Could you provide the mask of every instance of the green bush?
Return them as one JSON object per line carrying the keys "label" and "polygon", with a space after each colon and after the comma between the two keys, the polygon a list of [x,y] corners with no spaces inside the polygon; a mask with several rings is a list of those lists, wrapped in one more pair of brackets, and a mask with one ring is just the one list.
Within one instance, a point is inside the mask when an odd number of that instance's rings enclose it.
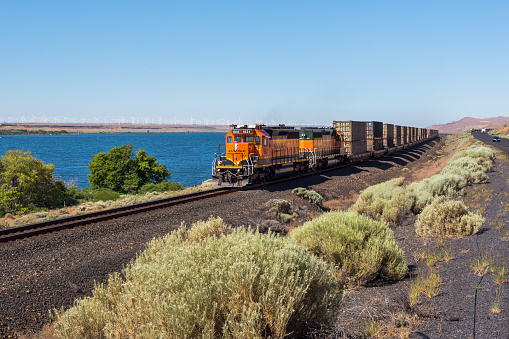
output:
{"label": "green bush", "polygon": [[307,188],[300,187],[293,190],[292,189],[292,193],[319,206],[322,206],[323,201],[323,197],[319,194],[317,192],[310,190],[305,189]]}
{"label": "green bush", "polygon": [[460,237],[475,234],[481,229],[485,219],[481,215],[469,212],[467,207],[460,201],[451,200],[446,197],[437,197],[430,205],[426,206],[422,212],[418,217],[415,225],[417,234],[423,237]]}
{"label": "green bush", "polygon": [[8,213],[21,214],[37,210],[41,208],[50,208],[57,207],[63,203],[63,198],[65,191],[65,187],[61,181],[56,181],[53,179],[54,165],[45,163],[32,156],[30,151],[12,150],[7,150],[4,156],[0,156],[0,215],[4,215]]}
{"label": "green bush", "polygon": [[174,182],[165,181],[163,182],[158,184],[154,183],[149,183],[144,185],[139,189],[138,193],[141,194],[145,194],[151,192],[163,192],[172,191],[183,190],[184,188],[180,183]]}
{"label": "green bush", "polygon": [[88,338],[126,337],[163,338],[258,338],[265,337],[282,338],[288,335],[302,336],[306,327],[323,322],[327,323],[335,320],[343,296],[332,266],[314,256],[297,243],[271,234],[265,235],[239,228],[224,236],[207,237],[198,243],[187,241],[186,230],[181,230],[163,238],[151,241],[144,252],[123,271],[124,278],[119,274],[110,275],[107,285],[97,285],[92,297],[79,300],[69,311],[56,311],[56,330],[61,337]]}
{"label": "green bush", "polygon": [[89,190],[90,196],[90,200],[95,201],[114,201],[118,199],[119,199],[120,195],[120,193],[119,193],[107,188],[101,188],[99,189]]}
{"label": "green bush", "polygon": [[338,281],[353,286],[366,283],[380,276],[395,280],[402,279],[408,270],[403,253],[398,247],[395,241],[394,236],[387,224],[350,212],[328,212],[317,218],[307,222],[302,226],[293,230],[289,236],[318,256],[337,266]]}
{"label": "green bush", "polygon": [[133,155],[133,146],[130,144],[112,148],[108,153],[102,152],[94,155],[88,167],[90,171],[89,180],[90,185],[93,189],[104,188],[108,188],[117,192],[126,193],[135,193],[146,184],[151,183],[160,183],[170,178],[171,174],[164,165],[159,164],[153,155],[148,156],[145,150],[141,149]]}

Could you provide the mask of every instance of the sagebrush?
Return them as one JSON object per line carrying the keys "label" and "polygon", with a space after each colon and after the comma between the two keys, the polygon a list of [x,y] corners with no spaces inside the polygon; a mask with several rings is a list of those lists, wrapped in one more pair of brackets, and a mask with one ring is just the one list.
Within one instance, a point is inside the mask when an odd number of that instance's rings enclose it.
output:
{"label": "sagebrush", "polygon": [[403,251],[396,244],[392,230],[383,222],[378,221],[350,212],[328,212],[317,218],[307,222],[302,226],[294,230],[289,234],[290,238],[294,239],[316,255],[337,266],[338,280],[351,286],[361,285],[380,276],[395,280],[402,279],[408,270],[404,257]]}
{"label": "sagebrush", "polygon": [[475,234],[481,229],[485,219],[481,215],[470,212],[463,202],[450,199],[446,197],[437,197],[430,205],[426,206],[422,212],[417,218],[415,225],[416,232],[421,236],[426,237],[460,237]]}
{"label": "sagebrush", "polygon": [[62,337],[72,338],[138,337],[153,338],[215,338],[219,337],[238,338],[284,337],[291,333],[302,336],[304,328],[319,323],[328,323],[334,320],[342,299],[341,285],[336,281],[334,268],[296,243],[271,234],[267,235],[241,228],[233,230],[220,226],[220,220],[214,219],[212,229],[229,229],[226,235],[203,231],[206,227],[202,225],[200,234],[214,234],[194,243],[183,229],[161,239],[154,240],[149,243],[146,250],[120,274],[110,276],[107,284],[96,286],[92,297],[79,300],[67,311],[56,311],[57,334]]}
{"label": "sagebrush", "polygon": [[322,206],[323,201],[323,197],[318,193],[312,190],[308,190],[308,189],[301,187],[299,187],[292,190],[292,193],[319,206]]}

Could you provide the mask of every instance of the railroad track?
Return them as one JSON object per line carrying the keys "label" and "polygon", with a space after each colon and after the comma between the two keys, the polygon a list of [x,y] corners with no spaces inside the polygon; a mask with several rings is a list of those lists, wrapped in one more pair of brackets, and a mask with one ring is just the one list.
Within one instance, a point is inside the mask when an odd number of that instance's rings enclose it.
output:
{"label": "railroad track", "polygon": [[0,230],[0,243],[12,241],[53,232],[105,221],[135,214],[178,205],[204,199],[218,196],[235,192],[260,188],[264,186],[271,185],[322,173],[357,164],[363,162],[364,159],[354,160],[351,163],[339,165],[302,174],[285,177],[263,183],[256,184],[243,187],[225,187],[157,200],[105,210],[59,219]]}
{"label": "railroad track", "polygon": [[211,190],[204,191],[183,195],[126,206],[105,210],[80,215],[33,224],[0,230],[0,242],[6,242],[43,234],[84,225],[100,222],[134,214],[151,211],[156,209],[168,207],[234,192],[242,188],[219,188]]}

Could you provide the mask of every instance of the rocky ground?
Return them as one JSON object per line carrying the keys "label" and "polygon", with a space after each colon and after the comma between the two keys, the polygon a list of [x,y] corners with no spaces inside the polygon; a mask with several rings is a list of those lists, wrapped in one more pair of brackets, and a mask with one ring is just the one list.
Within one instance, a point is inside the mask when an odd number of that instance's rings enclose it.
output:
{"label": "rocky ground", "polygon": [[[172,231],[183,223],[187,225],[210,216],[219,216],[233,226],[258,226],[263,230],[269,229],[283,234],[323,212],[322,208],[296,197],[290,192],[297,187],[308,187],[320,193],[326,199],[325,208],[344,209],[355,201],[359,191],[367,187],[403,175],[413,181],[441,170],[437,155],[441,144],[434,142],[395,155],[309,177],[250,191],[236,193],[216,198],[57,233],[0,245],[0,306],[0,337],[9,337],[40,332],[44,325],[50,322],[49,309],[70,307],[76,298],[90,295],[95,281],[103,283],[111,272],[119,271],[143,249],[146,242]],[[507,254],[507,243],[501,240],[504,230],[497,230],[499,223],[489,226],[499,216],[500,210],[493,212],[507,196],[494,194],[503,191],[503,162],[498,162],[494,172],[490,173],[491,183],[485,186],[488,191],[493,189],[492,198],[486,210],[487,218],[485,230],[479,236],[453,241],[455,255],[453,260],[437,264],[443,282],[440,294],[432,299],[421,298],[419,305],[408,307],[408,293],[412,275],[428,269],[425,263],[414,259],[415,251],[424,246],[435,246],[434,242],[423,241],[414,235],[412,218],[393,226],[398,243],[406,253],[412,271],[404,281],[394,284],[379,282],[352,292],[334,331],[321,331],[319,335],[363,337],[370,318],[384,328],[399,320],[398,328],[408,328],[409,333],[419,331],[431,337],[454,337],[463,338],[472,336],[474,313],[478,338],[483,333],[492,333],[494,338],[507,338],[508,328],[507,292],[502,292],[502,313],[493,315],[490,310],[495,286],[490,276],[478,277],[469,269],[469,263],[484,244],[492,245],[493,255]],[[293,209],[299,216],[296,220],[285,223],[269,212],[266,203],[271,199],[285,199],[292,202]],[[477,192],[466,198],[477,199]],[[471,305],[477,299],[477,308]],[[410,170],[402,171],[403,166]]]}
{"label": "rocky ground", "polygon": [[[341,338],[365,338],[367,333],[373,333],[372,337],[392,338],[509,338],[509,297],[507,268],[509,267],[509,193],[507,189],[509,181],[509,163],[505,154],[500,152],[492,172],[487,173],[490,179],[489,183],[476,185],[467,188],[463,200],[471,210],[482,214],[486,220],[481,231],[477,235],[460,239],[424,239],[417,236],[414,231],[415,217],[409,216],[392,227],[398,244],[404,251],[409,268],[409,272],[404,280],[396,283],[379,281],[351,292],[334,330],[318,332],[318,337]],[[416,305],[410,305],[409,294],[411,285],[419,277],[427,277],[430,272],[438,273],[441,281],[438,295],[431,298],[422,295]],[[496,274],[491,270],[505,266],[505,283],[499,285],[496,281]],[[474,267],[476,262],[489,263],[490,266],[484,274],[475,274]],[[430,266],[429,258],[433,258],[436,262]]]}

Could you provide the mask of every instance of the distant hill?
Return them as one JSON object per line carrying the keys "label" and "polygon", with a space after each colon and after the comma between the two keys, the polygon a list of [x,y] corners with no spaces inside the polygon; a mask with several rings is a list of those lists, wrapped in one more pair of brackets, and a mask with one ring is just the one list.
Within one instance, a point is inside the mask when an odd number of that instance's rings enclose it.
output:
{"label": "distant hill", "polygon": [[438,125],[434,125],[429,127],[431,129],[437,129],[441,133],[456,133],[471,129],[491,128],[495,127],[499,127],[509,123],[509,117],[502,117],[486,118],[480,119],[469,117],[464,118],[452,123]]}

